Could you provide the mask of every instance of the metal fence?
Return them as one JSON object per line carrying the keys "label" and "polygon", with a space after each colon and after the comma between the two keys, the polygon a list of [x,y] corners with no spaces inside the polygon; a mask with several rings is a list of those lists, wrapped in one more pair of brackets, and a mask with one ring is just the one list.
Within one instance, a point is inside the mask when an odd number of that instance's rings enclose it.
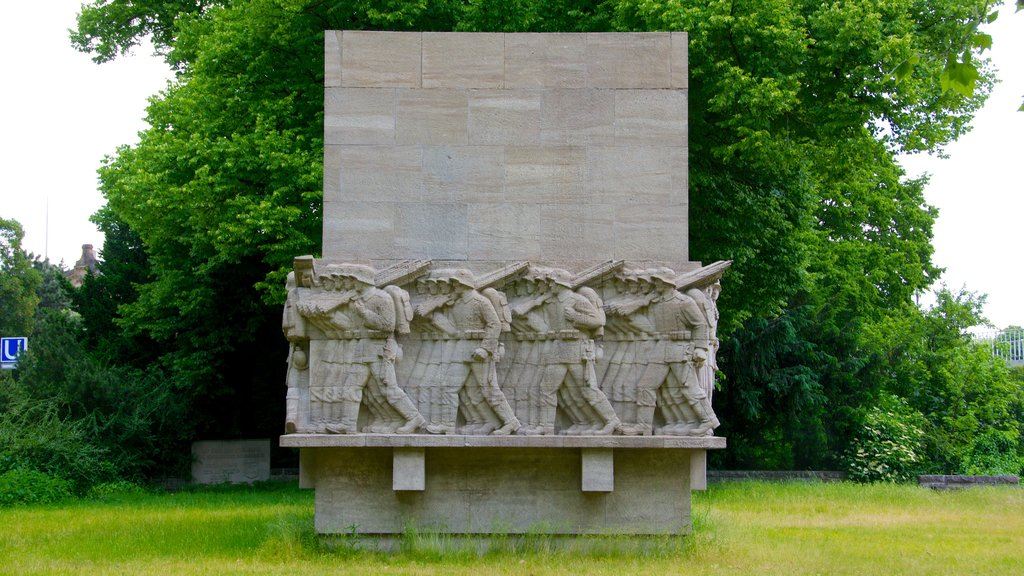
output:
{"label": "metal fence", "polygon": [[989,345],[994,354],[1007,360],[1010,365],[1015,367],[1024,366],[1024,329],[1009,329],[998,331],[991,331],[974,334],[975,341]]}

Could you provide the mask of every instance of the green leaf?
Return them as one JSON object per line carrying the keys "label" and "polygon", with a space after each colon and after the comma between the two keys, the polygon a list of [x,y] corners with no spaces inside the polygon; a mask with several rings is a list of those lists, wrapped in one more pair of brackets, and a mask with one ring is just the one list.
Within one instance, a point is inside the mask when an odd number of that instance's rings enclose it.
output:
{"label": "green leaf", "polygon": [[974,35],[973,42],[974,46],[978,48],[982,51],[992,48],[992,39],[991,35],[983,33],[979,33]]}

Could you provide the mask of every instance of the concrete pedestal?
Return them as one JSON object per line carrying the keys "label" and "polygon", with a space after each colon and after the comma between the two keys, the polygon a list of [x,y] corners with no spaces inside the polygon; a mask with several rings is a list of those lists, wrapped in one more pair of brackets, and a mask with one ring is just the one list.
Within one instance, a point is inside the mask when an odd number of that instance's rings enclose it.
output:
{"label": "concrete pedestal", "polygon": [[679,534],[691,531],[690,490],[704,485],[705,450],[725,448],[725,438],[641,437],[516,437],[393,435],[290,435],[281,437],[282,446],[300,448],[302,485],[316,490],[316,530],[320,533],[398,534],[413,526],[418,530],[457,534],[522,533],[571,534]]}

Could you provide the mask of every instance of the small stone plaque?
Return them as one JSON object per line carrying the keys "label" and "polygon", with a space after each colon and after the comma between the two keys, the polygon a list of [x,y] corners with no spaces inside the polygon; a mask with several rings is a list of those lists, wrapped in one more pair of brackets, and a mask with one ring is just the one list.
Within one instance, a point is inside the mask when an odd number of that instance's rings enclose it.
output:
{"label": "small stone plaque", "polygon": [[259,440],[199,441],[192,443],[192,481],[199,484],[236,483],[249,483],[270,480],[270,439]]}

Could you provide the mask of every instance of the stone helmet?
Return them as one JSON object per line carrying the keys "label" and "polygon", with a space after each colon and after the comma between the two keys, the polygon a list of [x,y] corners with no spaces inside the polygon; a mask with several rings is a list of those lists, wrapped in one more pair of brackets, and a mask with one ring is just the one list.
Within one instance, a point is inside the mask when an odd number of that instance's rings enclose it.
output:
{"label": "stone helmet", "polygon": [[474,275],[469,270],[463,269],[456,269],[448,271],[446,278],[448,281],[461,284],[471,289],[475,289],[476,288]]}
{"label": "stone helmet", "polygon": [[547,280],[568,288],[572,288],[573,275],[568,271],[561,269],[553,268],[547,273],[546,278]]}
{"label": "stone helmet", "polygon": [[657,267],[646,271],[645,271],[644,275],[648,280],[652,282],[656,280],[675,287],[676,276],[675,272],[669,268],[665,267]]}
{"label": "stone helmet", "polygon": [[361,283],[368,285],[374,285],[374,269],[368,266],[355,264],[344,264],[336,267],[336,272],[331,271],[339,276],[352,278]]}

